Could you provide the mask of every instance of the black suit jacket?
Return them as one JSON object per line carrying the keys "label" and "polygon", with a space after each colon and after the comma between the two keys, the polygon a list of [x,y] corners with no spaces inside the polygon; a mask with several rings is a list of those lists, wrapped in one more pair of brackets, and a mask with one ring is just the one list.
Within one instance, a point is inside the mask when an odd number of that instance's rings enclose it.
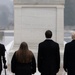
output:
{"label": "black suit jacket", "polygon": [[[0,72],[2,71],[2,62],[3,59],[3,63],[6,64],[5,53],[6,50],[4,45],[2,44],[0,44]],[[2,59],[1,61],[1,57]]]}
{"label": "black suit jacket", "polygon": [[[74,71],[75,74],[75,40],[72,40],[72,41],[68,43],[65,45],[64,58],[64,63],[63,65],[65,72],[67,68],[68,71],[72,71],[70,70]],[[74,74],[73,73],[73,75],[74,75]]]}
{"label": "black suit jacket", "polygon": [[60,56],[59,47],[58,43],[57,43],[52,40],[46,40],[44,41],[39,44],[38,51],[38,68],[39,72],[44,74],[49,75],[50,72],[57,73],[60,67]]}

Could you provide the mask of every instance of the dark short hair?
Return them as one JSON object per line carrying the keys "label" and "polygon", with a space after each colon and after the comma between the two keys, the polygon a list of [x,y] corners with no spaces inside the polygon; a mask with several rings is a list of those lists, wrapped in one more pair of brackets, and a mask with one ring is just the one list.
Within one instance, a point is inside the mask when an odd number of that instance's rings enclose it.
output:
{"label": "dark short hair", "polygon": [[45,37],[47,38],[51,38],[52,36],[52,31],[48,30],[45,32]]}

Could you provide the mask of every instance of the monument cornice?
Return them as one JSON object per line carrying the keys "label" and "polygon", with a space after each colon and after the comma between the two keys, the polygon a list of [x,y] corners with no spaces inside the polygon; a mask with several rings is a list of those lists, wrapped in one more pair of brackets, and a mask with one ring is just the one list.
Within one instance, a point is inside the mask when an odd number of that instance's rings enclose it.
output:
{"label": "monument cornice", "polygon": [[15,8],[42,8],[40,7],[45,8],[47,7],[48,8],[54,7],[55,8],[64,8],[64,6],[62,5],[14,5]]}
{"label": "monument cornice", "polygon": [[14,0],[14,4],[17,5],[64,5],[65,4],[65,0]]}

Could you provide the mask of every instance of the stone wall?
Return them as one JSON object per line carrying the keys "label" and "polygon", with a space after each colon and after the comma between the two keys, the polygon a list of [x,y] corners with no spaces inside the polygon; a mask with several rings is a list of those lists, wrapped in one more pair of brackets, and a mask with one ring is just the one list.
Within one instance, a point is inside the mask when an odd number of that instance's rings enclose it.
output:
{"label": "stone wall", "polygon": [[40,5],[38,4],[43,4],[56,5],[63,5],[65,2],[65,0],[14,0],[14,4],[28,4],[26,5],[31,4],[38,5],[36,4]]}

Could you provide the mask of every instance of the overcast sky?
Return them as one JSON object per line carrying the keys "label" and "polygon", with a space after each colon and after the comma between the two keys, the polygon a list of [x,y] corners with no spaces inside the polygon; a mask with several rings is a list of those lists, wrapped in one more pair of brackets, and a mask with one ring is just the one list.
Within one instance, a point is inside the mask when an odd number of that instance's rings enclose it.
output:
{"label": "overcast sky", "polygon": [[5,5],[9,6],[13,1],[14,0],[0,0],[0,5]]}
{"label": "overcast sky", "polygon": [[0,7],[2,5],[6,5],[4,6],[8,7],[9,10],[12,9],[13,5],[13,0],[0,0]]}
{"label": "overcast sky", "polygon": [[0,0],[0,30],[2,27],[2,29],[10,25],[10,24],[14,24],[12,23],[13,21],[13,15],[14,17],[13,12],[13,0]]}

